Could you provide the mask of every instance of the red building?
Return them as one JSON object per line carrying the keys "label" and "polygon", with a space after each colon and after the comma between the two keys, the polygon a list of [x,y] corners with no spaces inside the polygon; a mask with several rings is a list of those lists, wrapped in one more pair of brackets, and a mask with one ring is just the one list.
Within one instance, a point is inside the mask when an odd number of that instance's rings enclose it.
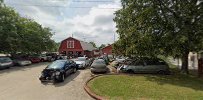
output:
{"label": "red building", "polygon": [[112,45],[109,45],[105,47],[101,50],[102,52],[102,54],[112,55]]}
{"label": "red building", "polygon": [[70,37],[62,41],[59,48],[59,52],[60,54],[64,54],[68,56],[72,56],[76,57],[83,56],[92,57],[93,55],[93,50],[97,49],[95,48],[94,48],[92,44],[78,40],[74,38]]}

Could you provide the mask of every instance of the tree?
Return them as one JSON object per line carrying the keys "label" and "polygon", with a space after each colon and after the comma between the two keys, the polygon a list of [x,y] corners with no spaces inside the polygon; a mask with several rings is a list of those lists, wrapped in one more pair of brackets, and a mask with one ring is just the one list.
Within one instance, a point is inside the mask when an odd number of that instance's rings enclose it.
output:
{"label": "tree", "polygon": [[197,52],[203,49],[203,17],[202,19],[203,13],[203,0],[121,0],[123,9],[116,11],[116,16],[114,20],[117,25],[117,31],[120,37],[120,41],[126,41],[121,43],[126,45],[127,49],[126,50],[126,54],[133,54],[141,56],[148,56],[152,57],[161,54],[168,56],[168,55],[181,57],[182,61],[182,65],[181,70],[184,73],[188,73],[188,56],[189,52]]}
{"label": "tree", "polygon": [[112,47],[113,47],[113,48],[112,52],[116,55],[122,55],[127,56],[125,55],[126,51],[126,47],[122,41],[121,40],[120,38],[119,40],[114,43]]}
{"label": "tree", "polygon": [[101,44],[99,48],[100,50],[105,47],[107,46],[105,44]]}
{"label": "tree", "polygon": [[19,39],[16,26],[16,22],[17,22],[20,16],[12,9],[7,7],[1,7],[0,10],[0,51],[2,52],[13,51],[17,51],[19,50],[18,45],[19,47],[19,41],[18,41]]}
{"label": "tree", "polygon": [[88,42],[93,45],[94,48],[98,48],[97,47],[95,42]]}
{"label": "tree", "polygon": [[14,54],[18,52],[27,53],[39,53],[43,51],[53,51],[53,50],[55,47],[55,40],[54,42],[51,38],[53,34],[51,33],[51,29],[44,27],[41,26],[41,25],[34,21],[34,20],[22,17],[16,12],[11,8],[5,6],[1,6],[0,11],[0,52],[5,53],[9,53]]}

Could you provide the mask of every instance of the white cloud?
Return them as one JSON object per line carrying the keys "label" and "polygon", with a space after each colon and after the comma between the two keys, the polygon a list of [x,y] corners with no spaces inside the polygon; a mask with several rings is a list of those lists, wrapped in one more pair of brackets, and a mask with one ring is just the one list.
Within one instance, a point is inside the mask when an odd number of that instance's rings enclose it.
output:
{"label": "white cloud", "polygon": [[[38,22],[44,26],[49,27],[56,33],[53,37],[54,40],[58,42],[70,36],[74,35],[74,37],[83,40],[85,37],[87,42],[92,41],[96,42],[98,44],[97,45],[113,43],[115,31],[116,31],[115,24],[113,21],[114,16],[114,12],[119,9],[112,9],[115,8],[119,8],[120,4],[119,0],[114,0],[115,1],[114,3],[100,4],[94,4],[97,6],[93,6],[90,10],[84,9],[80,9],[60,8],[51,8],[47,7],[31,6],[24,6],[20,7],[18,6],[14,6],[15,9],[20,12],[23,16],[27,16],[34,19]],[[70,0],[65,0],[63,1],[67,1],[66,4],[61,3],[56,1],[46,0],[46,4],[44,0],[35,0],[35,2],[33,1],[26,2],[25,4],[36,4],[53,5],[57,5],[66,6],[71,5],[70,1],[69,3],[68,1]],[[103,8],[112,8],[110,9],[101,9]],[[7,2],[8,4],[11,2]],[[79,13],[74,13],[77,12]]]}

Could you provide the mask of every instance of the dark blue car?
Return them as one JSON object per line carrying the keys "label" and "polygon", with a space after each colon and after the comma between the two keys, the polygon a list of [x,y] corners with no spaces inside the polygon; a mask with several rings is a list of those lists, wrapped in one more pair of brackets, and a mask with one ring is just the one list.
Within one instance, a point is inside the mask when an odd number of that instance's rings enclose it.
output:
{"label": "dark blue car", "polygon": [[56,61],[55,61],[51,64],[49,65],[43,70],[41,75],[39,79],[40,79],[41,82],[51,81],[54,82],[62,82],[66,79],[64,78],[71,74],[76,72],[77,70],[77,66],[75,62],[71,60],[58,60]]}

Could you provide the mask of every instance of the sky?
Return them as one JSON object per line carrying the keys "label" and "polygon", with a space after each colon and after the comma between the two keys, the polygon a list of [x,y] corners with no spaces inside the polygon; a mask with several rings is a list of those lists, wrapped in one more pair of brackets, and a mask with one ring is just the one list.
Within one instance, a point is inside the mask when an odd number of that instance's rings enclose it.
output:
{"label": "sky", "polygon": [[102,44],[110,44],[114,42],[114,37],[115,35],[115,40],[118,40],[118,36],[116,32],[116,25],[113,21],[114,16],[115,17],[114,13],[121,8],[120,0],[4,0],[5,4],[9,6],[14,8],[17,12],[19,12],[21,16],[33,19],[45,27],[50,27],[52,30],[54,34],[52,38],[57,42],[60,42],[65,39],[71,36],[80,40],[87,42],[94,42],[99,46]]}

